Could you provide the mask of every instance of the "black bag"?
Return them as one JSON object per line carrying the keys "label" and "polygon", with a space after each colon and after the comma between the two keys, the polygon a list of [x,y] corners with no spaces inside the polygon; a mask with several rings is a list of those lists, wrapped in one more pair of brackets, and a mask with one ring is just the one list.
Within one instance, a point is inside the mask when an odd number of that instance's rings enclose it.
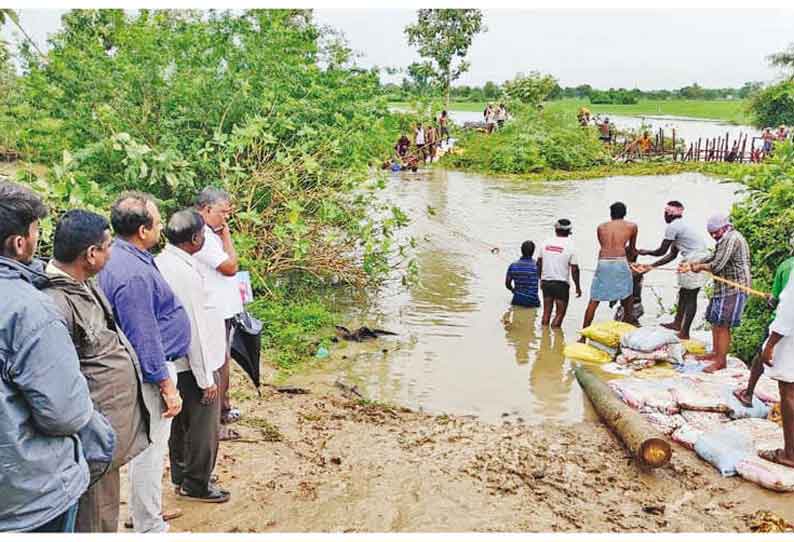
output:
{"label": "black bag", "polygon": [[249,376],[257,389],[259,391],[260,383],[261,335],[263,327],[263,323],[245,311],[233,317],[233,334],[231,348],[231,356]]}

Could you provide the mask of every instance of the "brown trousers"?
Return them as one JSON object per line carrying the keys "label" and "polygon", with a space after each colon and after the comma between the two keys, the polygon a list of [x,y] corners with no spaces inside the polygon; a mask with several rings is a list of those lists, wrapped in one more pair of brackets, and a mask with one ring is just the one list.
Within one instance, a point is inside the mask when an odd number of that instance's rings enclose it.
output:
{"label": "brown trousers", "polygon": [[76,532],[87,533],[114,533],[118,531],[120,499],[120,474],[119,469],[114,469],[107,472],[80,497],[76,522]]}

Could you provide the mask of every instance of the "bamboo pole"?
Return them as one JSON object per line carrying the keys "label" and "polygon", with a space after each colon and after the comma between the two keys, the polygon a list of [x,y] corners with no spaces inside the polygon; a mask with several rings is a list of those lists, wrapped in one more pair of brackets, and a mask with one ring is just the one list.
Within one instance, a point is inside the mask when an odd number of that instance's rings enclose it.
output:
{"label": "bamboo pole", "polygon": [[647,467],[656,468],[666,465],[671,460],[672,450],[670,444],[655,431],[641,415],[620,401],[606,384],[599,379],[596,375],[584,367],[580,365],[574,369],[574,373],[581,387],[590,400],[602,421],[616,434],[639,463]]}

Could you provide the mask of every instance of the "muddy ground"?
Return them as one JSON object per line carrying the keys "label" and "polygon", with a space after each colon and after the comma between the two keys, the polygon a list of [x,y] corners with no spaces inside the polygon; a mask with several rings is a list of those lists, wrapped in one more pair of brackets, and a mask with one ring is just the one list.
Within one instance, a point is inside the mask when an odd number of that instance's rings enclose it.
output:
{"label": "muddy ground", "polygon": [[600,423],[530,425],[507,417],[501,425],[484,424],[476,419],[442,415],[435,416],[367,402],[339,388],[319,385],[304,395],[283,394],[264,386],[261,399],[236,375],[236,402],[243,411],[243,419],[235,427],[243,434],[243,441],[222,443],[217,469],[221,485],[233,493],[231,501],[220,506],[176,499],[169,484],[164,482],[165,509],[182,508],[184,516],[172,522],[172,531],[208,532],[317,531],[345,532],[424,531],[571,531],[624,532],[749,531],[759,511],[768,510],[794,523],[790,497],[763,490],[738,478],[723,478],[691,452],[675,445],[671,464],[653,472],[642,472],[630,459],[618,441]]}

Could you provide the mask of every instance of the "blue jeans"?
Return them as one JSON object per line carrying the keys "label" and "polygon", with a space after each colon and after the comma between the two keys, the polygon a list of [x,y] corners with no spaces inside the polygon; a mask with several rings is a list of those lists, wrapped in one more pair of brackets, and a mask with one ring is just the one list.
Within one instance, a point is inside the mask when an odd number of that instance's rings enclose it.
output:
{"label": "blue jeans", "polygon": [[75,529],[76,518],[78,509],[78,504],[77,502],[63,513],[45,524],[29,532],[62,533],[73,533]]}

